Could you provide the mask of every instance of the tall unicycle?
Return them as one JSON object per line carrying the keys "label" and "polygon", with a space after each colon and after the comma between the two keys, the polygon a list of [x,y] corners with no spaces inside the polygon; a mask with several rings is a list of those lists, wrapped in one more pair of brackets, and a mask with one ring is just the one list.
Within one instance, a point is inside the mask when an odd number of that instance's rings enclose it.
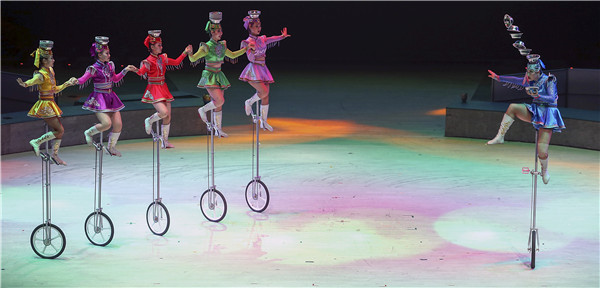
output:
{"label": "tall unicycle", "polygon": [[[59,165],[51,156],[49,152],[48,142],[46,141],[45,152],[39,152],[42,160],[42,205],[43,223],[37,226],[33,231],[30,238],[30,243],[33,250],[40,258],[51,259],[58,257],[64,252],[66,245],[66,238],[64,233],[59,227],[51,223],[51,163]],[[48,126],[46,125],[46,132],[48,132]]]}
{"label": "tall unicycle", "polygon": [[170,224],[170,216],[166,206],[162,203],[162,199],[160,196],[160,151],[161,147],[164,143],[160,130],[159,121],[156,121],[156,133],[153,128],[151,133],[153,138],[153,202],[148,206],[146,214],[147,225],[153,234],[160,236],[164,235],[168,231]]}
{"label": "tall unicycle", "polygon": [[100,131],[100,142],[93,142],[95,149],[95,179],[94,202],[94,212],[89,214],[84,223],[84,230],[89,241],[93,244],[99,246],[106,246],[112,241],[114,234],[114,226],[110,218],[102,211],[101,202],[102,181],[103,169],[102,171],[103,157],[103,150],[107,148],[103,144],[103,133]]}
{"label": "tall unicycle", "polygon": [[[261,179],[259,172],[259,157],[260,143],[259,136],[261,116],[260,113],[261,113],[259,104],[260,100],[255,102],[256,104],[256,113],[252,113],[252,117],[254,125],[253,138],[252,172],[253,177],[246,187],[245,192],[246,203],[253,212],[263,212],[268,206],[270,198],[268,189],[265,183]],[[255,134],[256,138],[254,138]]]}
{"label": "tall unicycle", "polygon": [[532,176],[532,187],[530,225],[530,230],[528,244],[528,250],[531,256],[530,268],[533,269],[535,268],[536,254],[539,250],[539,237],[538,230],[536,226],[536,215],[537,193],[537,176],[542,175],[538,170],[538,131],[536,128],[535,137],[535,148],[536,146],[535,155],[534,170],[529,172]]}
{"label": "tall unicycle", "polygon": [[211,110],[211,114],[210,121],[207,125],[207,129],[211,136],[207,138],[207,165],[208,177],[207,182],[208,189],[204,191],[200,199],[200,207],[202,212],[206,219],[212,222],[220,222],[225,216],[227,212],[227,203],[222,193],[216,189],[214,178],[214,143],[215,133],[217,130],[216,122],[214,120],[214,110]]}

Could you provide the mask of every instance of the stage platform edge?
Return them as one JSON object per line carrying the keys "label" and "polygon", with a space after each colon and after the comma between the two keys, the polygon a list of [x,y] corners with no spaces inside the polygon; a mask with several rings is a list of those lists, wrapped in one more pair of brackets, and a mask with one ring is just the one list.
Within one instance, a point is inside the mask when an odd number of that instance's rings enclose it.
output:
{"label": "stage platform edge", "polygon": [[[1,137],[1,155],[7,154],[31,151],[30,140],[44,134],[44,121],[26,116],[27,111],[2,114]],[[169,137],[207,135],[207,128],[198,115],[197,109],[203,104],[201,99],[195,98],[182,99],[172,102],[172,117]],[[83,132],[99,121],[94,113],[83,109],[79,106],[69,106],[60,108],[63,110],[62,124],[65,129],[65,133],[61,147],[85,144]],[[151,136],[146,134],[144,128],[144,119],[156,111],[150,104],[128,102],[125,109],[121,111],[123,127],[119,140],[140,139],[146,138],[150,140]],[[105,134],[104,142],[107,138],[107,134]]]}
{"label": "stage platform edge", "polygon": [[[482,139],[492,139],[497,133],[503,115],[510,103],[504,103],[477,101],[471,101],[467,103],[457,103],[446,107],[445,137],[458,137]],[[596,150],[600,150],[600,111],[586,110],[570,108],[559,108],[566,127],[561,133],[553,133],[550,144],[572,147]],[[534,132],[532,124],[518,120],[513,123],[505,137],[505,141],[513,141],[534,143]]]}

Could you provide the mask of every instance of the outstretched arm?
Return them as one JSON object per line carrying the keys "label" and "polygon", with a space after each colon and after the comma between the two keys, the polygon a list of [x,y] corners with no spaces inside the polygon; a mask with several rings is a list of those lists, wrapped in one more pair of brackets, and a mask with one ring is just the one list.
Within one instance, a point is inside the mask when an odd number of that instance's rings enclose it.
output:
{"label": "outstretched arm", "polygon": [[206,57],[204,56],[208,55],[208,47],[205,45],[200,45],[200,46],[196,53],[192,55],[189,55],[188,59],[189,57],[190,62],[195,62],[201,58]]}
{"label": "outstretched arm", "polygon": [[179,57],[175,59],[169,58],[167,58],[167,62],[166,65],[172,66],[176,66],[180,64],[186,56],[192,52],[192,46],[190,45],[188,45]]}
{"label": "outstretched arm", "polygon": [[265,44],[269,44],[275,42],[280,41],[288,37],[291,37],[291,35],[287,34],[287,28],[285,27],[281,30],[282,34],[277,36],[266,37]]}
{"label": "outstretched arm", "polygon": [[85,71],[84,75],[79,78],[78,79],[78,84],[81,85],[82,85],[95,74],[96,71],[94,67],[93,69],[93,66],[89,66]]}
{"label": "outstretched arm", "polygon": [[20,86],[25,87],[29,87],[35,85],[44,83],[43,82],[43,77],[41,74],[37,73],[36,73],[33,78],[30,79],[24,82],[23,82],[21,78],[18,78],[17,81]]}
{"label": "outstretched arm", "polygon": [[140,67],[135,73],[141,76],[147,73],[150,69],[150,63],[145,59],[141,62]]}
{"label": "outstretched arm", "polygon": [[524,79],[520,77],[508,76],[502,76],[498,75],[489,69],[488,72],[491,75],[488,75],[488,77],[500,82],[509,83],[520,86],[525,87],[527,87],[526,82],[523,81]]}
{"label": "outstretched arm", "polygon": [[232,51],[228,49],[226,50],[225,55],[226,56],[232,59],[234,59],[244,54],[248,49],[248,47],[245,47],[236,51]]}
{"label": "outstretched arm", "polygon": [[62,91],[63,90],[68,87],[73,86],[78,84],[78,79],[74,77],[71,77],[70,79],[61,85],[57,86],[56,88],[57,88],[55,92],[57,93]]}

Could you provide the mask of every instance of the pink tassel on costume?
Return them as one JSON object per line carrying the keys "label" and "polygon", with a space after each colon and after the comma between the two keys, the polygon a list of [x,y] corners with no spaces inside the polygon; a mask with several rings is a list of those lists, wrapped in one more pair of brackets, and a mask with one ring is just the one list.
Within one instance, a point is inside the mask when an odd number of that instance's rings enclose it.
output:
{"label": "pink tassel on costume", "polygon": [[277,42],[274,42],[267,44],[267,49],[273,48],[274,46],[278,46],[280,45],[280,41],[275,41]]}

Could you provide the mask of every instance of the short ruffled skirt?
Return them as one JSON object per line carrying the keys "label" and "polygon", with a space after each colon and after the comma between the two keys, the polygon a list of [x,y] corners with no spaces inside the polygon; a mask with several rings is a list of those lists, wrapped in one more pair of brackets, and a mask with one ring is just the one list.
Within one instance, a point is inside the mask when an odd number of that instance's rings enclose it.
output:
{"label": "short ruffled skirt", "polygon": [[170,92],[166,84],[157,85],[149,84],[146,89],[142,98],[141,102],[146,103],[169,102],[174,101],[174,98]]}
{"label": "short ruffled skirt", "polygon": [[557,107],[548,106],[543,104],[535,103],[530,104],[525,104],[527,108],[532,114],[532,118],[531,122],[536,129],[544,128],[547,129],[552,129],[553,132],[561,132],[561,130],[566,128],[562,118],[560,112]]}
{"label": "short ruffled skirt", "polygon": [[53,100],[38,100],[30,110],[28,113],[28,117],[39,118],[44,118],[61,117],[62,111]]}
{"label": "short ruffled skirt", "polygon": [[197,85],[198,88],[205,88],[203,89],[212,88],[219,88],[224,90],[230,87],[230,83],[222,71],[220,69],[215,72],[207,70],[202,71],[202,77]]}
{"label": "short ruffled skirt", "polygon": [[239,76],[239,80],[246,82],[255,82],[274,83],[273,78],[268,68],[264,65],[257,64],[250,62],[244,69]]}
{"label": "short ruffled skirt", "polygon": [[115,92],[105,93],[94,92],[90,94],[82,107],[83,109],[95,112],[116,112],[121,110],[125,107],[121,100],[118,97]]}

